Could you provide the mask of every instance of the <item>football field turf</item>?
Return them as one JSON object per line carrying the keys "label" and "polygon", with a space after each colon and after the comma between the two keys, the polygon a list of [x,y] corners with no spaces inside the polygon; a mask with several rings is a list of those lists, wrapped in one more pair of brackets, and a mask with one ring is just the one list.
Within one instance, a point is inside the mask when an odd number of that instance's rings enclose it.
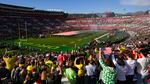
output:
{"label": "football field turf", "polygon": [[35,49],[47,50],[54,51],[68,51],[72,50],[76,47],[81,47],[87,44],[91,41],[98,37],[99,37],[107,33],[106,31],[102,30],[88,30],[82,31],[84,30],[80,31],[79,32],[79,33],[75,35],[66,36],[60,35],[62,36],[51,35],[50,37],[42,38],[29,38],[26,40],[27,39],[22,39],[19,41],[20,40],[15,40],[15,43],[19,43],[20,41],[20,46],[23,47],[25,47]]}

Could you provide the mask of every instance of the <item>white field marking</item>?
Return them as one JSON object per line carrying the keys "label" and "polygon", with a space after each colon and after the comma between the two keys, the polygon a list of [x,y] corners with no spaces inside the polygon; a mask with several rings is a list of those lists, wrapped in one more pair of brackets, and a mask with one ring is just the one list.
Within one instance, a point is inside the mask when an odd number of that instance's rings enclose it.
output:
{"label": "white field marking", "polygon": [[69,43],[71,44],[76,43],[74,41],[72,42]]}
{"label": "white field marking", "polygon": [[64,32],[52,34],[52,35],[65,36],[69,36],[76,35],[80,33],[79,31],[70,31],[68,32]]}
{"label": "white field marking", "polygon": [[78,41],[81,41],[83,39],[78,39]]}
{"label": "white field marking", "polygon": [[56,46],[56,49],[60,48],[58,47],[60,46]]}
{"label": "white field marking", "polygon": [[65,44],[61,46],[67,46]]}
{"label": "white field marking", "polygon": [[58,46],[54,47],[48,47],[51,49],[58,49],[60,47]]}
{"label": "white field marking", "polygon": [[103,35],[94,39],[98,42],[100,42],[97,40],[105,36],[109,35],[109,33],[105,33],[107,34],[103,34]]}

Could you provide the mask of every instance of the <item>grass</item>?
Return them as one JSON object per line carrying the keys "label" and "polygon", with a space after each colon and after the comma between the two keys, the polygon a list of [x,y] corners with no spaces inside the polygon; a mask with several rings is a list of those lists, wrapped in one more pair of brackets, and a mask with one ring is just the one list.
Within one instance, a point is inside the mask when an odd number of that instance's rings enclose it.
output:
{"label": "grass", "polygon": [[[100,30],[94,31],[88,30],[90,31],[85,30],[87,31],[80,31],[80,33],[74,36],[53,36],[46,38],[28,38],[26,42],[25,39],[22,39],[21,42],[21,47],[24,47],[36,49],[46,50],[57,51],[70,51],[74,49],[74,48],[79,46],[79,47],[83,46],[87,44],[91,41],[95,39],[95,38],[100,36],[106,33],[106,31]],[[19,40],[15,40],[16,45],[18,42],[19,44]]]}
{"label": "grass", "polygon": [[[19,54],[20,52],[23,53],[27,53],[32,52],[29,50],[35,51],[39,51],[44,52],[49,50],[52,51],[58,51],[56,52],[65,51],[63,52],[68,51],[70,51],[78,47],[81,47],[86,45],[90,42],[96,38],[100,37],[102,38],[96,39],[100,41],[100,42],[105,41],[116,42],[116,41],[124,39],[126,36],[126,34],[122,32],[117,32],[114,36],[108,37],[110,36],[106,35],[103,34],[107,34],[107,32],[103,30],[91,31],[93,30],[87,30],[83,31],[82,29],[79,34],[71,36],[54,36],[52,35],[51,37],[43,38],[28,38],[27,40],[25,39],[20,39],[19,41],[19,39],[3,41],[0,42],[1,45],[4,44],[8,46],[9,46],[9,48],[13,47],[14,46],[18,46],[18,45],[20,41],[21,46],[20,46],[22,50],[17,50]],[[2,48],[0,51],[4,51]],[[105,36],[101,37],[103,35],[104,35]]]}

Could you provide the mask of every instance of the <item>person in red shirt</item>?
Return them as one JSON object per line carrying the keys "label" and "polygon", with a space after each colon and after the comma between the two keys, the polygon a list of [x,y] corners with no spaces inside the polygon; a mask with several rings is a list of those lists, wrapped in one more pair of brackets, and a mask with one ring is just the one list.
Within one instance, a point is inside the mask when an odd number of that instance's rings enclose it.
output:
{"label": "person in red shirt", "polygon": [[134,59],[142,58],[143,56],[143,55],[140,51],[141,49],[136,48],[136,49],[131,51],[134,57]]}
{"label": "person in red shirt", "polygon": [[63,64],[64,59],[63,54],[59,54],[57,58],[58,63],[61,67]]}

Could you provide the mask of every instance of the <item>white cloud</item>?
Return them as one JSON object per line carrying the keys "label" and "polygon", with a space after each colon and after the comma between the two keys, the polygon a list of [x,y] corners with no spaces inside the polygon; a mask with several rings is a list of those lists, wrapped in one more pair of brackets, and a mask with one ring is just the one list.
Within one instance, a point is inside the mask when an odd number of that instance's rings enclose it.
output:
{"label": "white cloud", "polygon": [[120,3],[124,5],[128,5],[139,6],[149,6],[150,4],[150,0],[120,0]]}

